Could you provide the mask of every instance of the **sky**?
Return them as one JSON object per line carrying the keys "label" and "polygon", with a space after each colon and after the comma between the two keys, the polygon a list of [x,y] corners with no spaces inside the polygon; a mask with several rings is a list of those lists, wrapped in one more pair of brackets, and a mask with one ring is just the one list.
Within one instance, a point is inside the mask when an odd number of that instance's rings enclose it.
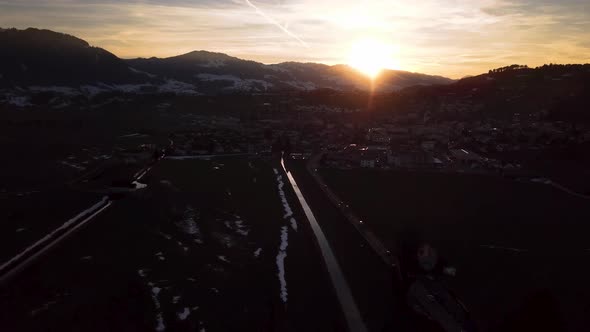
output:
{"label": "sky", "polygon": [[222,52],[237,57],[267,63],[277,63],[287,61],[316,62],[329,64],[348,63],[350,51],[367,39],[388,46],[388,67],[456,78],[486,72],[490,69],[512,64],[541,65],[545,63],[590,63],[590,0],[319,0],[103,0],[0,0],[0,26],[22,28],[32,27],[49,29],[74,35],[124,58],[179,55],[195,50]]}

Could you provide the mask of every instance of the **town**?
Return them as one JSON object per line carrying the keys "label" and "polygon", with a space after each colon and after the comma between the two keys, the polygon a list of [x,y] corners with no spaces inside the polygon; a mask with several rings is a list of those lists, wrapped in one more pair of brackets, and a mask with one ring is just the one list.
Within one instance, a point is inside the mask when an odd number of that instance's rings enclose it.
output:
{"label": "town", "polygon": [[344,169],[363,168],[488,173],[519,176],[540,176],[527,157],[531,152],[565,148],[590,142],[590,127],[586,124],[573,124],[568,122],[543,120],[539,115],[529,116],[516,113],[508,120],[491,119],[475,121],[439,121],[413,113],[377,115],[373,118],[362,117],[359,110],[320,105],[314,106],[297,106],[294,112],[275,111],[270,103],[262,103],[256,119],[242,119],[230,116],[207,116],[193,115],[186,129],[170,134],[175,143],[169,155],[178,156],[230,154],[261,154],[284,151],[290,154],[293,159],[306,159],[316,153],[322,153],[321,166]]}

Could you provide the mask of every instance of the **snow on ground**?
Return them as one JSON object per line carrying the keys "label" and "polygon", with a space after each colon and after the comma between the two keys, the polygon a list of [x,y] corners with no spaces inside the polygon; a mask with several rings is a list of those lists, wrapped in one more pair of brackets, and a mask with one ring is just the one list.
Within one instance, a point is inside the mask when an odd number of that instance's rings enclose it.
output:
{"label": "snow on ground", "polygon": [[262,248],[258,248],[258,249],[254,251],[254,257],[257,258],[259,257],[262,251]]}
{"label": "snow on ground", "polygon": [[224,261],[222,262],[230,263],[230,262],[226,257],[222,255],[219,255],[217,256],[219,260]]}
{"label": "snow on ground", "polygon": [[133,181],[132,184],[135,185],[135,189],[142,189],[147,188],[147,184],[144,184],[137,181]]}
{"label": "snow on ground", "polygon": [[[65,101],[62,102],[58,104],[55,104],[51,106],[54,109],[61,109],[72,105],[72,103]],[[53,103],[53,99],[52,102],[50,103]]]}
{"label": "snow on ground", "polygon": [[74,168],[81,171],[86,169],[85,167],[72,163],[65,161],[61,161],[61,164]]}
{"label": "snow on ground", "polygon": [[187,307],[185,307],[183,311],[183,312],[177,314],[179,319],[182,320],[186,320],[190,314],[190,309]]}
{"label": "snow on ground", "polygon": [[32,87],[28,87],[29,91],[36,93],[43,92],[50,92],[62,94],[66,96],[75,96],[80,95],[80,91],[77,89],[69,87],[61,86],[30,86]]}
{"label": "snow on ground", "polygon": [[308,81],[287,81],[285,83],[296,88],[304,90],[312,90],[317,89],[317,85],[312,82]]}
{"label": "snow on ground", "polygon": [[290,223],[293,230],[296,231],[298,230],[297,224],[295,219],[292,216],[290,219]]}
{"label": "snow on ground", "polygon": [[284,190],[283,191],[284,183],[282,179],[282,176],[278,175],[278,171],[275,169],[275,174],[277,174],[278,190],[285,213],[283,217],[285,219],[289,219],[290,222],[293,229],[293,230],[297,231],[297,224],[296,220],[292,217],[293,213],[291,208],[286,197]]}
{"label": "snow on ground", "polygon": [[[288,226],[284,225],[281,229],[281,243],[276,257],[276,261],[278,270],[278,275],[280,286],[280,294],[281,300],[285,303],[287,303],[287,295],[288,297],[287,285],[285,277],[285,266],[284,262],[287,256],[288,238]],[[293,230],[297,231],[297,225],[296,220],[292,217],[293,213],[287,200],[283,189],[284,185],[282,177],[276,168],[273,170],[276,176],[277,185],[280,198],[283,206],[284,213],[283,219],[288,220],[290,223]]]}
{"label": "snow on ground", "polygon": [[481,245],[480,247],[489,249],[493,249],[500,250],[516,252],[521,253],[519,252],[524,252],[528,251],[527,249],[523,249],[507,247],[491,245]]}
{"label": "snow on ground", "polygon": [[131,134],[130,134],[119,136],[119,138],[129,138],[133,137],[142,136],[142,134],[138,133],[133,133]]}
{"label": "snow on ground", "polygon": [[172,106],[170,103],[164,103],[166,102],[162,103],[161,103],[156,106],[156,108],[160,109],[161,110],[166,109]]}
{"label": "snow on ground", "polygon": [[248,228],[244,223],[240,216],[236,215],[232,216],[237,219],[230,221],[225,221],[224,224],[227,228],[239,234],[239,235],[246,236],[248,235],[250,230]]}
{"label": "snow on ground", "polygon": [[37,315],[37,314],[46,310],[49,309],[50,306],[55,304],[59,302],[57,301],[54,300],[44,303],[41,307],[31,310],[30,315],[33,316]]}
{"label": "snow on ground", "polygon": [[204,63],[197,64],[199,65],[197,66],[208,68],[217,68],[225,66],[226,64],[224,60],[217,59],[215,60],[210,60]]}
{"label": "snow on ground", "polygon": [[[165,331],[166,328],[164,322],[163,316],[161,311],[161,307],[158,295],[160,294],[161,290],[161,288],[154,286],[152,286],[152,289],[151,294],[154,305],[157,311],[156,318],[157,325],[156,326],[156,331],[161,332],[161,331]],[[150,283],[150,285],[153,285],[153,283]]]}
{"label": "snow on ground", "polygon": [[280,294],[281,300],[285,303],[287,303],[287,299],[288,295],[287,285],[285,277],[285,267],[284,262],[287,255],[288,239],[288,229],[286,225],[281,228],[281,242],[278,253],[276,259],[278,270],[278,276],[280,284]]}
{"label": "snow on ground", "polygon": [[91,98],[92,98],[102,93],[108,92],[110,90],[108,89],[107,89],[91,85],[83,85],[80,87],[80,91],[85,95]]}
{"label": "snow on ground", "polygon": [[194,236],[194,242],[201,244],[203,243],[201,232],[199,227],[196,221],[198,220],[198,212],[194,210],[191,206],[188,206],[185,211],[181,220],[176,222],[176,226],[183,232],[186,234]]}
{"label": "snow on ground", "polygon": [[121,92],[128,93],[139,93],[148,89],[153,86],[150,84],[121,84],[119,85],[113,85],[114,90]]}
{"label": "snow on ground", "polygon": [[147,187],[147,184],[142,183],[137,181],[133,181],[132,184],[135,185],[135,189],[143,189]]}
{"label": "snow on ground", "polygon": [[175,80],[169,79],[163,84],[158,87],[158,92],[163,93],[173,93],[177,95],[200,95],[195,89],[195,87],[191,84],[186,83]]}
{"label": "snow on ground", "polygon": [[26,96],[7,96],[7,103],[22,108],[32,106],[31,102],[30,101],[30,97]]}
{"label": "snow on ground", "polygon": [[196,78],[202,81],[229,81],[234,82],[235,85],[237,83],[243,80],[233,75],[221,75],[204,73],[196,74]]}
{"label": "snow on ground", "polygon": [[551,180],[550,180],[546,178],[534,178],[530,180],[531,182],[545,184],[551,184]]}
{"label": "snow on ground", "polygon": [[156,76],[156,75],[142,71],[136,69],[131,67],[129,67],[130,70],[135,73],[140,74],[146,75],[147,77],[151,78],[155,78]]}
{"label": "snow on ground", "polygon": [[276,64],[274,64],[266,66],[266,68],[276,72],[282,72],[284,73],[289,72],[288,70]]}
{"label": "snow on ground", "polygon": [[264,91],[275,86],[270,82],[266,81],[257,79],[244,79],[237,77],[233,75],[221,75],[213,74],[201,73],[196,75],[196,78],[202,81],[221,81],[232,82],[233,86],[229,89],[245,90]]}
{"label": "snow on ground", "polygon": [[221,233],[212,233],[211,235],[215,238],[216,238],[218,242],[222,244],[227,248],[232,248],[235,244],[235,242],[231,236],[232,235]]}
{"label": "snow on ground", "polygon": [[[195,89],[194,85],[176,80],[170,79],[160,84],[145,83],[135,84],[122,84],[110,85],[102,83],[98,83],[95,85],[82,85],[78,87],[50,86],[33,86],[19,92],[24,93],[52,92],[66,97],[85,96],[89,98],[93,98],[100,94],[112,92],[120,92],[134,94],[153,93],[155,89],[160,93],[173,93],[177,95],[196,95],[200,94]],[[7,95],[7,103],[22,107],[32,106],[30,102],[30,96],[15,96]],[[133,72],[146,75],[149,77],[154,77],[154,75],[149,73],[143,72],[130,68]]]}
{"label": "snow on ground", "polygon": [[172,238],[172,236],[162,232],[159,232],[159,234],[163,236],[165,238],[169,240],[173,239]]}
{"label": "snow on ground", "polygon": [[[267,81],[255,79],[244,79],[241,83],[235,87],[240,90],[244,90],[265,91],[270,89],[275,86],[274,85],[273,83]],[[258,86],[262,86],[262,89],[258,88]]]}

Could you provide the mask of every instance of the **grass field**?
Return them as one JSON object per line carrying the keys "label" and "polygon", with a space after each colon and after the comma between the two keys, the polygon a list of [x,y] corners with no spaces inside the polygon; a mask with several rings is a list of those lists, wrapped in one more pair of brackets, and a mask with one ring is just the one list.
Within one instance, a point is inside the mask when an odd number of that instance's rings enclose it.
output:
{"label": "grass field", "polygon": [[573,197],[545,185],[515,182],[498,177],[457,174],[401,172],[321,170],[321,174],[345,203],[349,205],[392,250],[407,236],[418,236],[433,243],[458,270],[458,276],[448,282],[466,303],[484,330],[528,330],[533,322],[545,330],[566,330],[577,331],[590,324],[590,288],[585,281],[590,278],[590,266],[585,263],[590,257],[587,235],[590,230],[590,206],[589,201]]}
{"label": "grass field", "polygon": [[95,331],[117,330],[134,331],[154,330],[227,331],[337,331],[341,326],[341,317],[329,283],[308,228],[291,192],[284,188],[287,201],[293,211],[294,222],[287,216],[278,191],[278,180],[271,163],[259,160],[235,159],[221,159],[210,161],[179,161],[165,160],[159,163],[146,178],[147,188],[117,202],[106,212],[22,274],[15,282],[1,292],[0,319],[9,330],[72,330]]}

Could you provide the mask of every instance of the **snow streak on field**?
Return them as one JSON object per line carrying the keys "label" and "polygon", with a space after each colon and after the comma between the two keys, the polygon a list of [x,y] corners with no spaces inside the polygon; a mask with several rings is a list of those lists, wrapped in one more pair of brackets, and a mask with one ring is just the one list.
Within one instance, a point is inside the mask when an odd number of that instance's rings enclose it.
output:
{"label": "snow streak on field", "polygon": [[201,244],[203,243],[200,229],[196,221],[198,220],[198,215],[196,211],[190,206],[188,206],[185,211],[182,220],[176,223],[176,224],[180,229],[183,233],[194,236],[194,242]]}
{"label": "snow streak on field", "polygon": [[[285,277],[285,266],[284,262],[287,256],[288,238],[288,226],[284,225],[281,229],[281,242],[276,259],[278,270],[278,276],[281,290],[280,295],[283,302],[287,304],[288,294],[287,285]],[[278,190],[285,214],[284,213],[283,219],[288,220],[290,223],[293,230],[297,231],[297,225],[296,220],[292,217],[293,213],[291,208],[286,198],[284,190],[283,191],[284,183],[282,177],[276,168],[274,170],[278,186]]]}

